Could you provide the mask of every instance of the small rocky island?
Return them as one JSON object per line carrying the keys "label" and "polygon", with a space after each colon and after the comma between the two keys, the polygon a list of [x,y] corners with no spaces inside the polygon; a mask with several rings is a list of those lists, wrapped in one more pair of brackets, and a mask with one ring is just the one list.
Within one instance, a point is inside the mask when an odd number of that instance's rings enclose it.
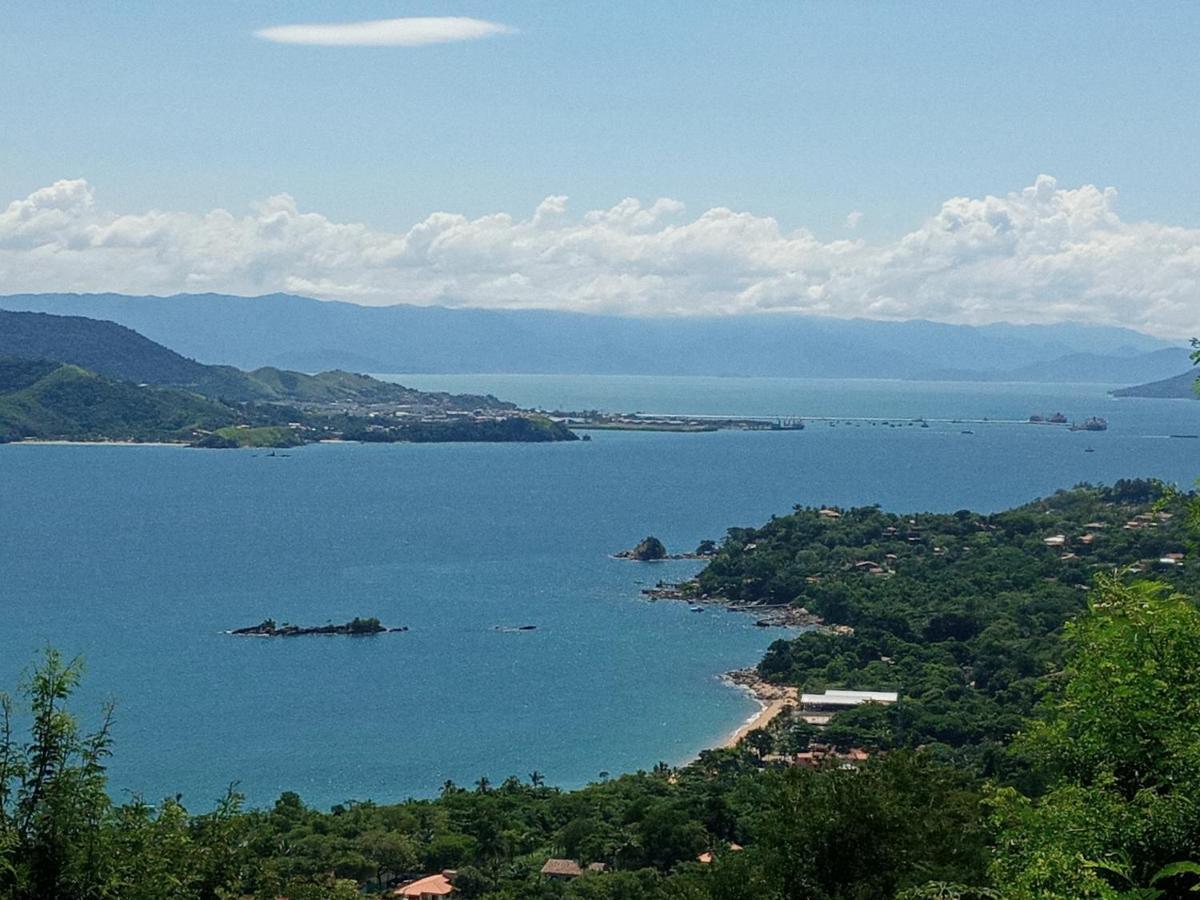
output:
{"label": "small rocky island", "polygon": [[640,561],[681,560],[689,560],[708,559],[715,555],[718,549],[716,543],[711,540],[701,541],[695,552],[670,554],[662,541],[654,536],[648,536],[631,549],[623,550],[613,554],[613,558]]}
{"label": "small rocky island", "polygon": [[334,635],[367,636],[385,633],[396,633],[409,631],[407,626],[389,628],[381,624],[378,618],[366,618],[356,617],[347,623],[305,627],[284,623],[278,626],[275,620],[269,618],[256,625],[227,631],[228,634],[240,636],[283,637],[318,635]]}

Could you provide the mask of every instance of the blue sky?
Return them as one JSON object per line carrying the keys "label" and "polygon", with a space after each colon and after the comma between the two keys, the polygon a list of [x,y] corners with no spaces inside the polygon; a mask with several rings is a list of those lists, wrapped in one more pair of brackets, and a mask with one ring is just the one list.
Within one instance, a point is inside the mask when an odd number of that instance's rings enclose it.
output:
{"label": "blue sky", "polygon": [[[899,234],[953,195],[977,196],[1017,189],[1045,171],[1067,184],[1117,185],[1123,216],[1194,225],[1200,222],[1197,146],[1200,137],[1200,4],[638,3],[125,2],[110,4],[10,0],[0,12],[0,60],[6,137],[0,146],[0,198],[13,199],[60,178],[85,177],[117,208],[242,209],[253,199],[284,191],[332,217],[397,230],[435,210],[527,212],[548,194],[566,194],[583,207],[608,206],[626,196],[678,198],[694,209],[728,205],[835,235],[850,212],[861,209],[864,234]],[[314,47],[273,44],[252,37],[254,29],[286,23],[375,19],[409,15],[464,15],[509,24],[519,33],[476,41],[410,48]]]}
{"label": "blue sky", "polygon": [[[0,211],[0,289],[292,291],[371,303],[428,302],[675,313],[789,309],[835,315],[922,316],[956,321],[1085,319],[1167,333],[1200,325],[1194,286],[1200,283],[1200,165],[1200,4],[825,2],[758,3],[348,2],[9,2],[0,9]],[[315,46],[264,41],[256,30],[301,23],[348,23],[411,16],[467,16],[506,26],[510,33],[426,46]],[[639,198],[642,212],[611,211],[625,198]]]}

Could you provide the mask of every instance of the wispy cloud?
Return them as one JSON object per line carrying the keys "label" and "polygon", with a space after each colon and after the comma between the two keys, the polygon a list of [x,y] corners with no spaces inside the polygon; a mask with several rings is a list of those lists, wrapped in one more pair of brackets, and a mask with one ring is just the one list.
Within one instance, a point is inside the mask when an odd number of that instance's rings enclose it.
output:
{"label": "wispy cloud", "polygon": [[467,17],[408,17],[401,18],[344,23],[280,25],[261,29],[253,33],[259,38],[278,43],[326,46],[413,46],[471,40],[515,32],[511,27],[499,23]]}

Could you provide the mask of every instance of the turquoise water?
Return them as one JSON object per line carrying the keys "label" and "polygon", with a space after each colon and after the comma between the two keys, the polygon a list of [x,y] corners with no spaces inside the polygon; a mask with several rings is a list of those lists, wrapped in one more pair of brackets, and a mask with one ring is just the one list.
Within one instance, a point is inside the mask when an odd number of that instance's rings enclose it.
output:
{"label": "turquoise water", "polygon": [[[744,616],[640,600],[640,586],[694,571],[691,563],[639,564],[610,560],[608,554],[654,532],[678,550],[802,503],[878,503],[895,510],[998,509],[1077,482],[1150,474],[1187,484],[1200,470],[1200,442],[1165,438],[1172,433],[1200,433],[1200,402],[1110,401],[1100,387],[802,382],[766,379],[654,379],[428,376],[402,379],[421,387],[491,391],[523,403],[665,412],[1012,419],[1037,411],[1108,416],[1112,427],[1103,435],[1003,424],[910,426],[812,424],[805,432],[674,434],[595,433],[592,442],[555,445],[319,445],[272,458],[254,451],[209,452],[157,447],[0,446],[0,684],[9,686],[46,641],[87,658],[86,704],[118,701],[113,787],[154,797],[179,791],[201,809],[235,779],[256,805],[292,789],[317,805],[370,797],[382,801],[433,793],[448,778],[462,783],[541,771],[550,783],[571,786],[611,773],[684,760],[731,731],[756,707],[716,678],[722,671],[753,663],[779,632],[756,629]],[[411,632],[367,638],[251,639],[220,633],[270,616],[306,625],[341,620],[371,614]],[[495,626],[538,624],[536,633],[502,633]]]}

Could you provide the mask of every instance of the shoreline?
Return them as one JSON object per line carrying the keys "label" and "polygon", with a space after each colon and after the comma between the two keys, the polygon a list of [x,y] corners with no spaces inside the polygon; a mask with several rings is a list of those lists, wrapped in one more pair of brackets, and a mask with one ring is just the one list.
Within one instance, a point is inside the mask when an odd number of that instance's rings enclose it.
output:
{"label": "shoreline", "polygon": [[0,446],[96,446],[119,447],[177,447],[188,448],[188,444],[181,442],[151,441],[124,441],[104,440],[84,441],[44,439],[24,439],[13,441],[8,441]]}
{"label": "shoreline", "polygon": [[724,738],[717,746],[704,749],[734,749],[751,731],[766,727],[780,715],[798,705],[799,692],[797,687],[771,684],[761,679],[753,667],[729,672],[721,676],[722,681],[747,693],[758,703],[760,708]]}

